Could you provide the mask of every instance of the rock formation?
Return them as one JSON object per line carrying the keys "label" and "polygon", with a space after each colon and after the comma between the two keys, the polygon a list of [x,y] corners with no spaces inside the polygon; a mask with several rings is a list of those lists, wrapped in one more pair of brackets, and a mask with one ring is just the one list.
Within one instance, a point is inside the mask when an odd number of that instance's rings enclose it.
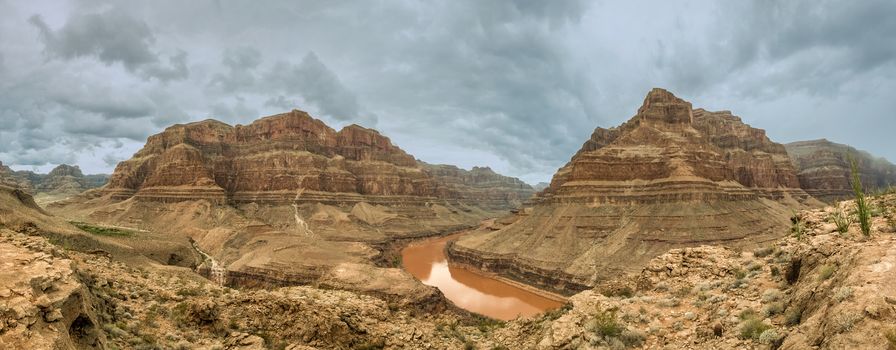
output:
{"label": "rock formation", "polygon": [[[53,228],[42,223],[53,218],[36,213],[31,205],[6,189],[0,189],[0,210],[21,214],[17,219],[39,223],[39,232],[0,224],[0,256],[5,264],[0,274],[0,349],[156,348],[173,349],[316,349],[399,348],[430,349],[600,349],[604,348],[685,349],[876,349],[896,346],[896,249],[891,248],[896,244],[896,194],[870,199],[883,213],[873,218],[873,234],[865,239],[854,224],[846,233],[838,233],[828,219],[832,213],[844,211],[855,203],[843,202],[838,207],[800,212],[805,235],[780,239],[754,250],[743,251],[717,246],[674,249],[649,261],[618,285],[586,290],[571,297],[567,306],[530,319],[493,322],[451,309],[426,311],[388,301],[388,297],[304,286],[262,290],[242,290],[223,287],[183,269],[144,262],[123,262],[89,246],[73,246],[52,237]],[[366,273],[358,283],[381,284],[380,276]]]}
{"label": "rock formation", "polygon": [[84,175],[78,166],[73,166],[62,164],[53,169],[49,174],[40,174],[29,171],[14,171],[0,163],[0,184],[22,189],[35,195],[37,203],[44,203],[69,197],[91,189],[101,187],[107,182],[108,174]]}
{"label": "rock formation", "polygon": [[[192,256],[181,252],[184,247],[194,249],[201,259],[196,269],[230,286],[259,287],[317,284],[362,291],[372,295],[394,295],[397,303],[422,303],[438,292],[430,288],[415,292],[413,301],[393,291],[414,284],[413,277],[403,271],[390,271],[396,263],[388,251],[394,242],[473,227],[486,217],[502,215],[530,196],[533,190],[517,179],[501,176],[484,167],[467,171],[453,167],[421,163],[375,130],[351,124],[338,132],[304,112],[297,110],[260,119],[248,125],[232,126],[212,120],[173,126],[149,138],[145,146],[130,159],[119,163],[107,186],[70,201],[55,203],[47,209],[73,220],[129,229],[134,236],[116,238],[124,244],[151,237],[154,245],[137,244],[138,249],[154,249],[151,254],[158,262],[181,261],[188,265]],[[366,284],[367,275],[383,276],[382,283]],[[169,254],[164,254],[163,247],[174,250]]]}
{"label": "rock formation", "polygon": [[798,171],[798,175],[801,187],[807,192],[817,198],[829,202],[852,197],[850,158],[854,159],[858,167],[862,183],[866,192],[872,192],[896,186],[896,166],[882,158],[876,158],[868,153],[849,146],[832,142],[825,139],[795,142],[785,145]]}
{"label": "rock formation", "polygon": [[568,293],[588,288],[623,272],[640,269],[648,260],[673,248],[711,244],[746,246],[772,240],[786,233],[791,209],[813,200],[800,188],[796,173],[783,146],[768,140],[764,131],[750,127],[729,112],[711,112],[701,109],[692,109],[691,104],[662,89],[654,89],[649,93],[635,116],[619,127],[608,129],[598,128],[567,165],[558,170],[549,187],[533,198],[533,207],[522,210],[514,220],[505,221],[506,227],[495,227],[461,239],[448,248],[453,262],[472,265],[549,289]]}
{"label": "rock formation", "polygon": [[[302,111],[296,110],[288,113],[263,118],[245,126],[232,126],[213,120],[173,126],[150,138],[145,146],[132,159],[119,163],[105,191],[120,199],[134,198],[167,202],[184,200],[205,199],[220,203],[283,203],[306,202],[340,204],[363,202],[382,204],[398,203],[405,204],[436,200],[491,199],[506,208],[513,205],[514,193],[525,194],[526,186],[485,170],[474,169],[467,178],[481,183],[455,181],[450,177],[463,175],[438,172],[448,183],[441,183],[427,172],[413,157],[391,143],[389,139],[374,130],[355,125],[347,126],[338,132]],[[491,186],[485,180],[501,186],[503,181],[518,186],[506,189]],[[485,188],[493,193],[466,193],[467,189],[479,190]]]}
{"label": "rock formation", "polygon": [[517,206],[534,194],[534,189],[519,179],[505,176],[496,173],[488,167],[474,167],[469,171],[450,165],[433,165],[420,162],[425,172],[431,175],[435,180],[440,191],[439,196],[447,198],[456,198],[464,202],[473,203],[479,206],[509,209]]}

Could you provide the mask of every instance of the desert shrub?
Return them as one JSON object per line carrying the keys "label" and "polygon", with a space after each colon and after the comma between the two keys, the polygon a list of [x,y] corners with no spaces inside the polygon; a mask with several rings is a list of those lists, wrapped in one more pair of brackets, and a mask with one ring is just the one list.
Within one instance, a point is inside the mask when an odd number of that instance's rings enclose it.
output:
{"label": "desert shrub", "polygon": [[771,276],[776,277],[780,275],[780,271],[778,267],[776,266],[771,266],[770,270]]}
{"label": "desert shrub", "polygon": [[783,336],[779,334],[774,328],[763,331],[760,335],[758,339],[759,343],[769,345],[775,347],[779,346],[781,341],[783,340]]}
{"label": "desert shrub", "polygon": [[819,270],[819,280],[823,281],[828,279],[836,272],[837,268],[836,266],[830,265],[823,265]]}
{"label": "desert shrub", "polygon": [[767,317],[771,317],[775,315],[781,314],[784,310],[784,304],[780,302],[776,302],[766,305],[763,309],[763,314]]}
{"label": "desert shrub", "polygon": [[641,346],[646,339],[646,335],[642,332],[635,330],[631,330],[627,329],[622,331],[618,338],[625,346],[630,347],[637,347]]}
{"label": "desert shrub", "polygon": [[896,328],[893,328],[885,333],[885,337],[887,341],[888,346],[888,350],[896,350]]}
{"label": "desert shrub", "polygon": [[836,229],[839,233],[847,233],[848,229],[852,222],[852,220],[850,216],[844,213],[839,209],[833,213],[830,218],[835,225]]}
{"label": "desert shrub", "polygon": [[744,270],[740,269],[736,269],[734,272],[735,278],[738,279],[742,279],[746,277],[746,273]]}
{"label": "desert shrub", "polygon": [[761,269],[762,268],[762,264],[758,263],[760,262],[753,261],[747,266],[747,270],[752,272],[753,271],[757,271]]}
{"label": "desert shrub", "polygon": [[176,292],[177,295],[185,297],[196,296],[202,295],[203,289],[197,286],[192,286],[194,287],[185,287],[179,288]]}
{"label": "desert shrub", "polygon": [[750,315],[744,319],[740,326],[740,339],[751,339],[755,341],[759,341],[762,333],[772,328],[770,325],[763,323],[761,319],[754,315]]}
{"label": "desert shrub", "polygon": [[856,202],[856,211],[858,218],[859,225],[864,236],[869,236],[871,227],[871,213],[862,187],[861,178],[860,178],[857,164],[855,159],[850,158],[851,168],[851,172],[852,178],[851,183]]}
{"label": "desert shrub", "polygon": [[587,323],[586,328],[587,329],[599,337],[604,338],[611,338],[619,336],[625,328],[617,321],[615,311],[609,310],[604,310],[602,311],[598,311],[592,319]]}
{"label": "desert shrub", "polygon": [[760,258],[768,256],[774,253],[776,248],[772,247],[763,247],[765,248],[761,248],[754,250],[753,255],[758,258]]}
{"label": "desert shrub", "polygon": [[854,290],[850,287],[842,287],[837,290],[837,291],[834,296],[834,299],[839,302],[841,302],[848,299],[852,296]]}
{"label": "desert shrub", "polygon": [[566,314],[570,310],[572,309],[572,303],[566,303],[560,307],[556,309],[550,310],[544,313],[544,318],[552,321],[557,319]]}
{"label": "desert shrub", "polygon": [[850,331],[858,321],[864,317],[860,314],[854,313],[839,313],[834,315],[833,323],[836,328],[837,333],[841,333]]}
{"label": "desert shrub", "polygon": [[791,221],[792,225],[791,228],[791,232],[798,240],[801,239],[805,230],[804,220],[801,214],[800,214],[795,211],[792,212]]}
{"label": "desert shrub", "polygon": [[800,324],[802,316],[803,310],[801,307],[796,306],[792,306],[786,310],[784,317],[785,319],[785,323],[789,326],[795,326]]}
{"label": "desert shrub", "polygon": [[783,296],[782,292],[778,289],[774,288],[769,288],[771,289],[766,289],[763,293],[761,298],[763,302],[768,303],[772,302],[779,301]]}

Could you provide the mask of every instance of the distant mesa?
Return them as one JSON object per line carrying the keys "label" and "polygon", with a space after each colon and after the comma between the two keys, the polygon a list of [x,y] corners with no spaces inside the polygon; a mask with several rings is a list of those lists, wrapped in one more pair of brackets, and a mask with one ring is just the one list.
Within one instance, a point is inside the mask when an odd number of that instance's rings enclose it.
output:
{"label": "distant mesa", "polygon": [[14,171],[0,163],[0,184],[20,189],[33,194],[38,203],[44,203],[72,196],[94,188],[102,187],[107,182],[109,175],[102,174],[84,175],[78,166],[62,164],[53,169],[47,174],[40,174],[30,171]]}
{"label": "distant mesa", "polygon": [[534,191],[517,180],[495,174],[488,169],[446,171],[440,167],[419,162],[375,130],[355,125],[347,126],[338,132],[302,111],[295,111],[266,117],[245,126],[232,126],[213,120],[172,126],[148,139],[147,144],[134,157],[119,164],[104,191],[119,199],[131,198],[167,202],[184,200],[205,199],[218,203],[246,203],[250,202],[289,203],[296,201],[338,204],[364,202],[387,204],[397,202],[423,202],[436,199],[466,201],[495,208],[513,207]]}
{"label": "distant mesa", "polygon": [[638,270],[650,259],[673,248],[713,244],[722,244],[743,247],[773,240],[786,233],[792,209],[819,203],[801,189],[797,173],[783,145],[770,141],[763,130],[750,127],[728,111],[714,112],[692,108],[691,104],[662,89],[652,89],[636,115],[622,125],[610,129],[598,128],[566,165],[558,170],[548,187],[539,193],[515,218],[501,220],[503,225],[463,237],[448,249],[452,260],[481,268],[548,289],[568,293],[592,287],[622,272]]}
{"label": "distant mesa", "polygon": [[798,171],[798,177],[802,188],[815,197],[826,202],[847,199],[852,196],[850,159],[854,160],[857,164],[864,189],[870,193],[896,186],[896,166],[882,158],[876,158],[867,152],[858,150],[850,146],[836,143],[823,139],[816,140],[795,142],[784,145]]}

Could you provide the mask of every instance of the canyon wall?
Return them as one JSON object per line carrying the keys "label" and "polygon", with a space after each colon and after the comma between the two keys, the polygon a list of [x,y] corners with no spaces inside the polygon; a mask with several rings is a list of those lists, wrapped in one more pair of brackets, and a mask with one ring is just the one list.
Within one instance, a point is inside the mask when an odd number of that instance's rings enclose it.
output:
{"label": "canyon wall", "polygon": [[549,186],[541,192],[514,218],[460,239],[448,249],[454,262],[475,266],[556,291],[569,292],[588,288],[623,272],[640,268],[648,260],[673,248],[709,244],[744,246],[770,241],[787,233],[791,209],[818,203],[800,188],[797,174],[783,146],[769,140],[764,131],[750,127],[729,112],[713,112],[692,108],[691,104],[662,89],[654,89],[649,93],[635,116],[620,126],[612,129],[598,128],[566,165],[557,171]]}
{"label": "canyon wall", "polygon": [[861,181],[866,192],[870,193],[896,185],[896,166],[882,158],[877,158],[866,152],[858,150],[850,146],[836,143],[823,139],[817,140],[794,142],[786,145],[787,150],[791,157],[794,165],[798,170],[798,175],[801,187],[816,198],[829,202],[850,198],[853,194],[851,186],[851,170],[850,159],[855,160],[859,171]]}

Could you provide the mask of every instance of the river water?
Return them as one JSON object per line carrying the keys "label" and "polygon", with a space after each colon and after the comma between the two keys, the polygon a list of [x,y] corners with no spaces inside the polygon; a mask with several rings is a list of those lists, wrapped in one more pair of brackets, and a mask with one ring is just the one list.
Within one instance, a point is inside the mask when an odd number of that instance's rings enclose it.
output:
{"label": "river water", "polygon": [[449,266],[444,251],[445,246],[448,241],[458,238],[459,234],[412,243],[402,251],[402,262],[406,270],[425,284],[439,288],[446,297],[459,307],[477,313],[501,320],[510,320],[519,316],[528,317],[552,309],[560,307],[562,303],[542,296],[510,284],[458,267]]}

